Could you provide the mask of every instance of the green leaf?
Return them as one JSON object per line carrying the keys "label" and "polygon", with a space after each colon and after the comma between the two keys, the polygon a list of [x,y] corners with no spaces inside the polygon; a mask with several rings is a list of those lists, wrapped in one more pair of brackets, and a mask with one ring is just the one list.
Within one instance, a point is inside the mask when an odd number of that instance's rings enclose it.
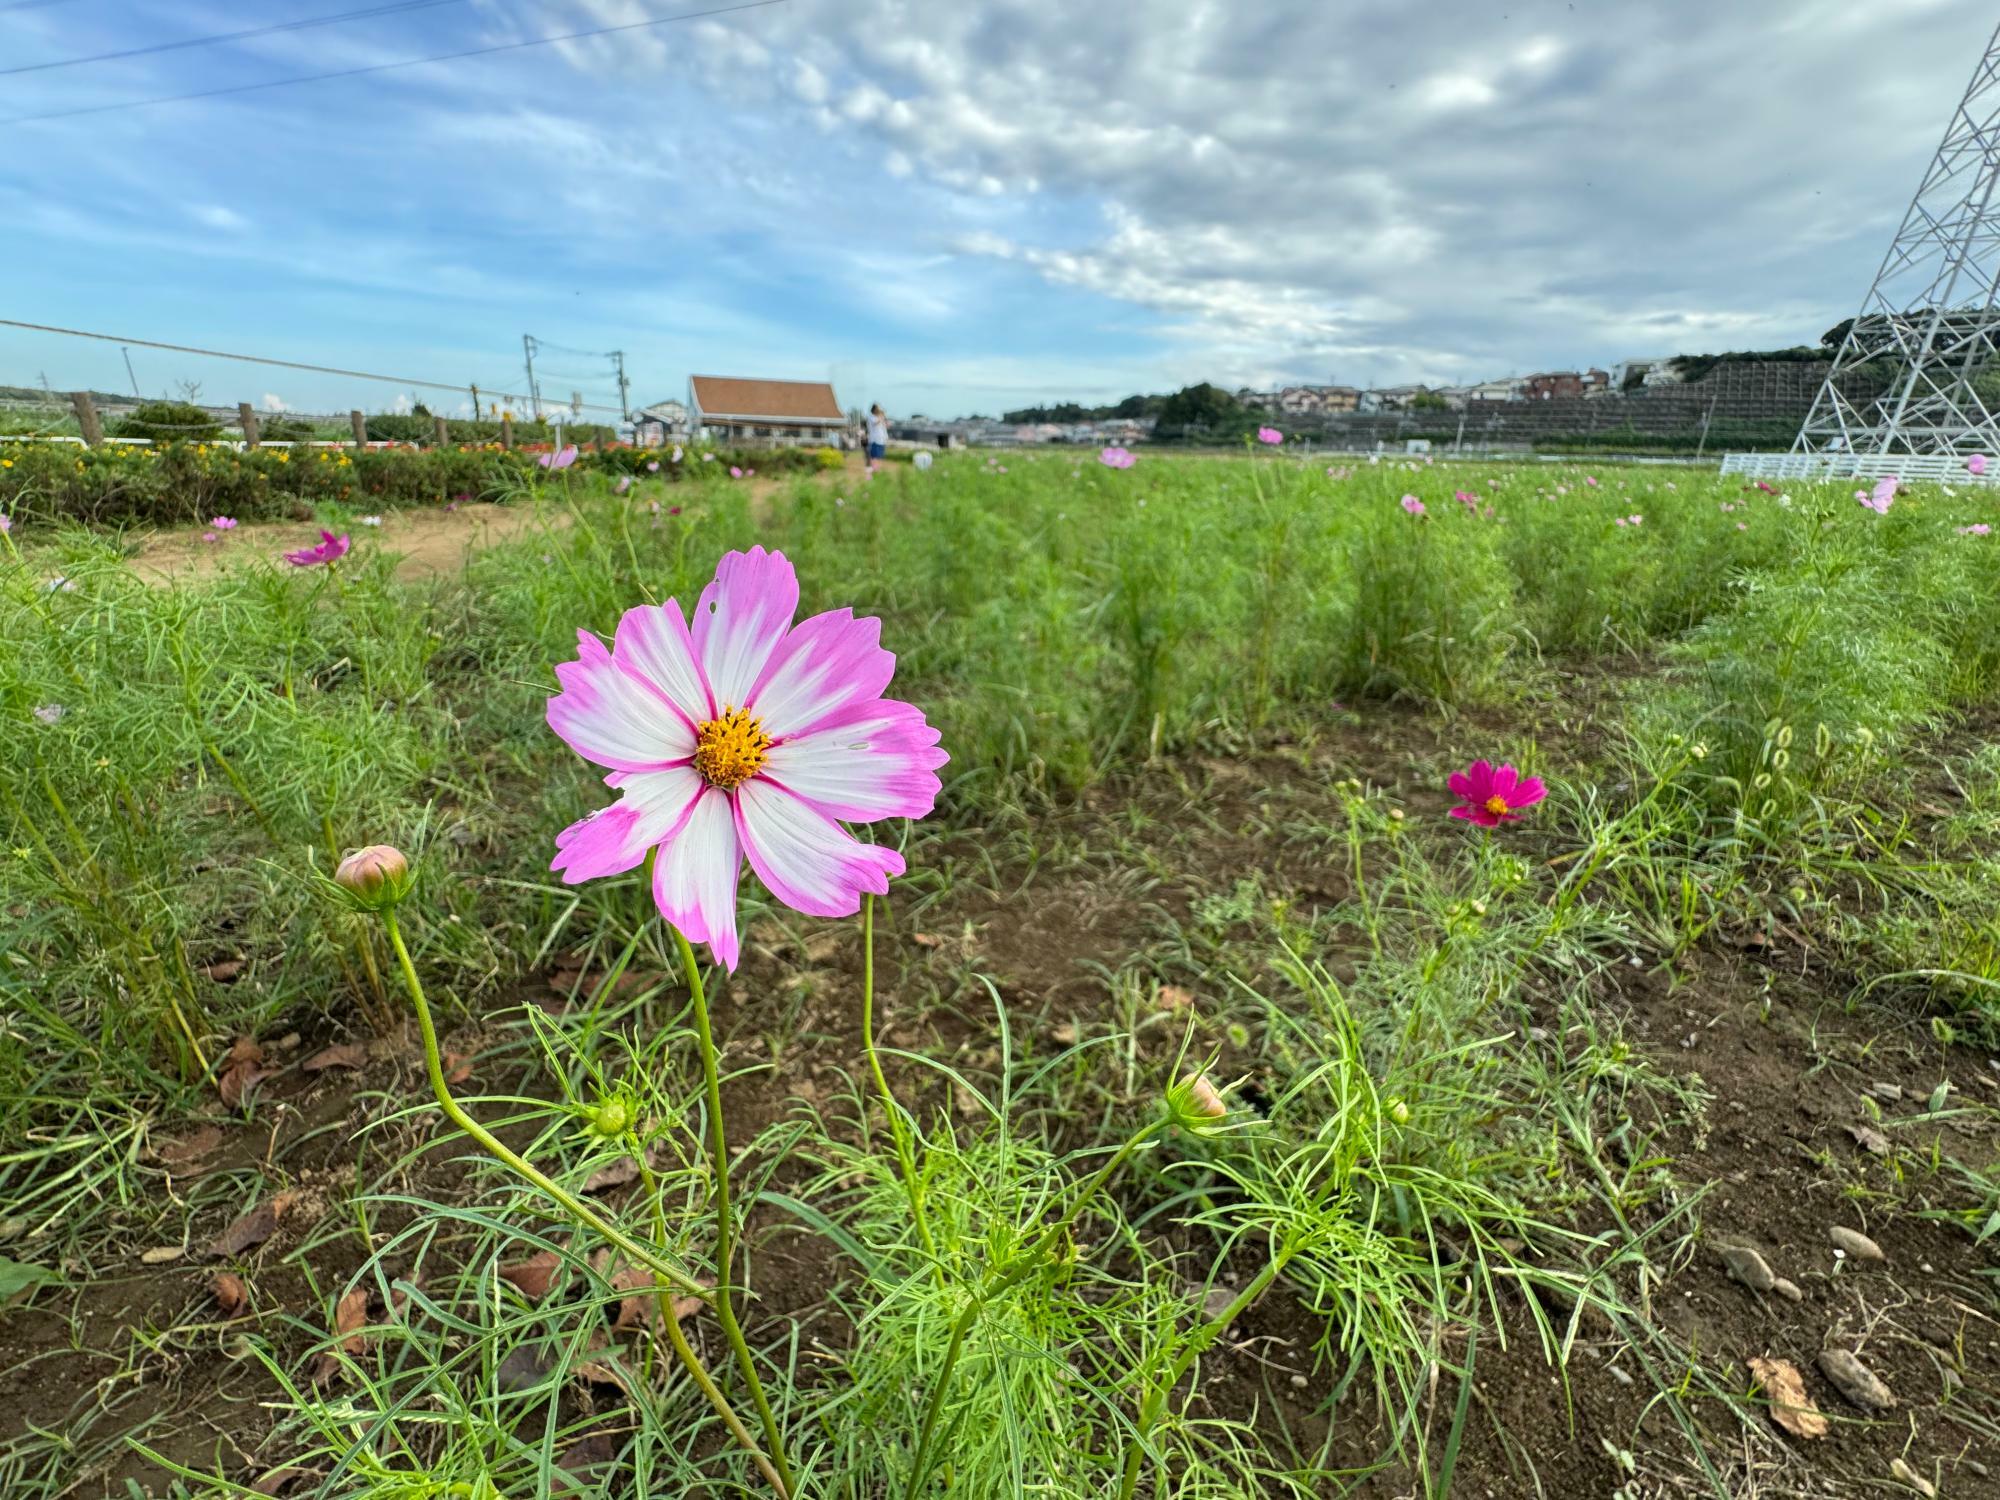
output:
{"label": "green leaf", "polygon": [[16,1262],[0,1256],[0,1305],[4,1305],[23,1293],[43,1285],[56,1283],[61,1279],[54,1273],[43,1267]]}

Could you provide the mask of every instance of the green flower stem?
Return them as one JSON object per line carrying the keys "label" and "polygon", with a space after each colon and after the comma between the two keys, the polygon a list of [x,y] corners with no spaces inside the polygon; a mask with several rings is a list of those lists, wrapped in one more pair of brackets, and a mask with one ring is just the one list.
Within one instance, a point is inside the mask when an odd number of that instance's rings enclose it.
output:
{"label": "green flower stem", "polygon": [[718,1277],[712,1301],[756,1408],[768,1447],[787,1496],[793,1492],[793,1479],[785,1454],[781,1432],[757,1372],[755,1361],[737,1319],[731,1289],[734,1273],[735,1237],[729,1178],[729,1160],[724,1128],[718,1060],[698,961],[685,935],[669,923],[689,984],[707,1095],[708,1133],[712,1157],[716,1228],[715,1259]]}
{"label": "green flower stem", "polygon": [[[765,1454],[760,1450],[689,1344],[675,1312],[673,1289],[655,1273],[655,1293],[659,1319],[675,1352],[701,1392],[719,1414],[736,1441],[751,1457],[772,1488],[785,1500],[790,1500],[791,1490]],[[634,1151],[646,1200],[651,1205],[654,1239],[663,1256],[668,1248],[668,1230],[658,1182],[643,1152],[634,1142]]]}
{"label": "green flower stem", "polygon": [[1123,1472],[1117,1500],[1132,1500],[1139,1477],[1147,1436],[1159,1417],[1170,1394],[1194,1362],[1241,1313],[1266,1290],[1297,1251],[1288,1248],[1277,1253],[1217,1317],[1198,1329],[1160,1382],[1147,1390],[1125,1451]]}
{"label": "green flower stem", "polygon": [[1156,1120],[1135,1133],[1089,1181],[1061,1220],[1047,1228],[1027,1252],[997,1270],[990,1268],[953,1325],[939,1376],[933,1387],[919,1435],[917,1453],[905,1500],[915,1500],[928,1478],[932,1466],[931,1453],[941,1412],[966,1336],[987,1302],[1040,1267],[1050,1246],[1073,1226],[1083,1209],[1141,1144],[1166,1127],[1167,1120]]}
{"label": "green flower stem", "polygon": [[922,1186],[917,1173],[913,1147],[906,1122],[896,1104],[878,1055],[873,1028],[874,979],[872,894],[864,894],[862,907],[864,948],[862,1023],[864,1048],[883,1106],[898,1158],[918,1235],[941,1279],[944,1273],[928,1223]]}
{"label": "green flower stem", "polygon": [[451,1093],[444,1076],[436,1031],[427,1001],[404,942],[394,908],[382,911],[385,927],[418,1018],[431,1086],[444,1114],[466,1135],[579,1223],[604,1237],[624,1254],[687,1293],[707,1297],[708,1290],[684,1270],[640,1240],[635,1239],[512,1150],[470,1116]]}

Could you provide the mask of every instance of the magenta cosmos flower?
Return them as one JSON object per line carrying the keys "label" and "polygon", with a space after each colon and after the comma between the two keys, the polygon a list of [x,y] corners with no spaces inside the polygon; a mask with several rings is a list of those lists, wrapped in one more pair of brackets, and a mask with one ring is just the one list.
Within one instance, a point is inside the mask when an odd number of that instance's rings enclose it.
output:
{"label": "magenta cosmos flower", "polygon": [[1967,472],[1974,476],[1981,476],[1987,471],[1988,459],[1984,454],[1973,454],[1966,460],[1965,467]]}
{"label": "magenta cosmos flower", "polygon": [[1115,469],[1130,469],[1136,462],[1136,456],[1123,446],[1105,446],[1100,452],[1099,460],[1102,465]]}
{"label": "magenta cosmos flower", "polygon": [[217,532],[234,529],[238,524],[237,520],[229,516],[219,515],[212,518],[208,525]]}
{"label": "magenta cosmos flower", "polygon": [[1426,508],[1421,500],[1413,494],[1405,494],[1400,501],[1401,506],[1409,515],[1422,517],[1426,512]]}
{"label": "magenta cosmos flower", "polygon": [[541,455],[537,461],[538,465],[546,469],[555,470],[562,470],[571,466],[577,460],[578,450],[574,444],[564,446],[559,452]]}
{"label": "magenta cosmos flower", "polygon": [[1284,441],[1283,435],[1279,430],[1269,427],[1260,427],[1256,434],[1258,442],[1269,445],[1279,445]]}
{"label": "magenta cosmos flower", "polygon": [[350,537],[346,533],[336,537],[329,531],[321,530],[321,543],[314,546],[284,553],[285,560],[295,566],[300,568],[333,563],[350,550]]}
{"label": "magenta cosmos flower", "polygon": [[568,884],[630,871],[654,848],[653,895],[663,917],[733,971],[740,955],[735,896],[743,857],[778,901],[811,916],[838,917],[856,912],[863,891],[882,894],[905,862],[894,850],[856,840],[841,824],[927,816],[940,790],[938,735],[915,706],[881,696],[893,675],[894,656],[879,645],[880,622],[839,608],[793,624],[800,590],[786,557],[757,548],[726,554],[695,605],[691,630],[677,602],[629,609],[619,621],[610,652],[593,634],[579,631],[579,659],[555,668],[562,691],[548,701],[547,722],[582,757],[607,768],[621,799],[560,833],[553,867]]}
{"label": "magenta cosmos flower", "polygon": [[1462,805],[1451,809],[1450,816],[1471,821],[1482,827],[1494,827],[1505,821],[1517,821],[1519,810],[1542,800],[1547,792],[1540,778],[1521,778],[1512,764],[1495,765],[1483,759],[1474,762],[1463,772],[1452,774],[1448,780],[1449,790],[1463,800]]}

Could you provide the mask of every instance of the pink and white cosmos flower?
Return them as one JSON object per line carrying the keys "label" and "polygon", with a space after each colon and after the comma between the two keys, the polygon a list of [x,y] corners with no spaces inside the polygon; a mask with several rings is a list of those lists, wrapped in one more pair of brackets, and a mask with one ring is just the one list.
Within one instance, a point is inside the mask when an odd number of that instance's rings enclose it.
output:
{"label": "pink and white cosmos flower", "polygon": [[562,691],[548,701],[547,722],[582,757],[607,768],[620,800],[562,831],[552,866],[568,884],[630,871],[654,848],[653,895],[662,916],[732,971],[740,958],[735,894],[744,857],[777,900],[810,916],[841,917],[857,911],[863,891],[881,894],[906,865],[895,850],[858,841],[841,824],[927,816],[941,788],[936,771],[949,759],[918,708],[883,696],[896,659],[879,645],[880,620],[841,608],[793,624],[800,594],[794,569],[784,555],[756,547],[726,554],[695,605],[691,629],[676,601],[630,609],[620,619],[610,651],[590,632],[579,632],[579,659],[555,667]]}

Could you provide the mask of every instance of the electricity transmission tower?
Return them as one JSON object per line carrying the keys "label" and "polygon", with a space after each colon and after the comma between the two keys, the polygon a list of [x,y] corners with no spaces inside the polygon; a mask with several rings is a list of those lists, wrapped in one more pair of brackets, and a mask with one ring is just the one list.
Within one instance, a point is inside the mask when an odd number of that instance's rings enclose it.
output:
{"label": "electricity transmission tower", "polygon": [[1847,453],[1859,457],[1907,454],[2000,453],[2000,370],[1993,365],[2000,342],[2000,200],[2000,30],[1995,31],[1793,446],[1793,453]]}

